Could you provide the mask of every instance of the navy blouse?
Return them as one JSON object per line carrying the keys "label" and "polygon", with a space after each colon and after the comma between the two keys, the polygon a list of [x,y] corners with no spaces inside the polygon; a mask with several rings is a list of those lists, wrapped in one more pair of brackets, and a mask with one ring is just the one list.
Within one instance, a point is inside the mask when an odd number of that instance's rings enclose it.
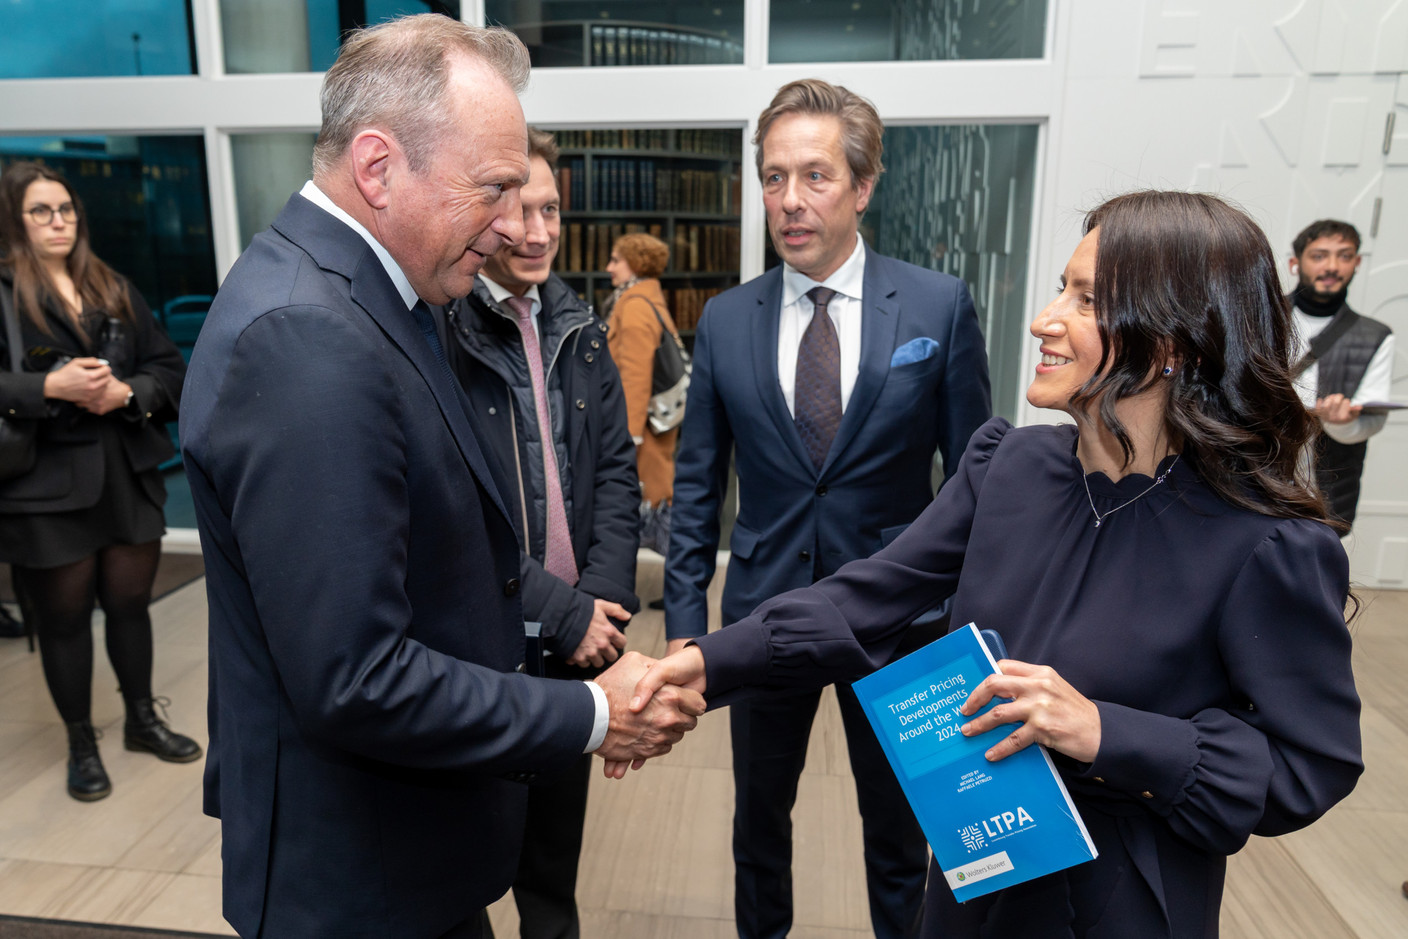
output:
{"label": "navy blouse", "polygon": [[[1350,667],[1351,641],[1342,613],[1348,590],[1348,561],[1335,533],[1322,523],[1264,516],[1226,504],[1204,486],[1188,462],[1168,457],[1156,472],[1172,469],[1165,481],[1137,499],[1155,480],[1138,474],[1113,482],[1101,472],[1083,478],[1073,425],[1021,428],[995,418],[976,432],[957,472],[926,511],[890,546],[808,589],[782,594],[733,626],[697,640],[706,660],[708,696],[716,706],[758,687],[791,687],[858,678],[887,662],[911,620],[952,594],[954,623],[997,629],[1014,659],[1051,666],[1100,709],[1102,744],[1091,765],[1053,755],[1101,853],[1097,861],[960,905],[932,871],[924,931],[931,936],[1216,936],[1226,855],[1239,850],[1251,834],[1276,835],[1308,825],[1351,791],[1361,771],[1358,699]],[[1126,502],[1097,528],[1091,501],[1102,515]]]}

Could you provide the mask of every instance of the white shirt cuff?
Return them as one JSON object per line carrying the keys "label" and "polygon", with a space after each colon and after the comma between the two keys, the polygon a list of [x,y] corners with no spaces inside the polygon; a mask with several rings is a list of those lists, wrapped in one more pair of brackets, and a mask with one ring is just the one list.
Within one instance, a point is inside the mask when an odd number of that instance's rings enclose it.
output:
{"label": "white shirt cuff", "polygon": [[595,752],[603,743],[609,727],[609,705],[604,690],[593,681],[584,681],[593,694],[595,705],[595,713],[593,729],[586,747],[583,752],[588,753]]}

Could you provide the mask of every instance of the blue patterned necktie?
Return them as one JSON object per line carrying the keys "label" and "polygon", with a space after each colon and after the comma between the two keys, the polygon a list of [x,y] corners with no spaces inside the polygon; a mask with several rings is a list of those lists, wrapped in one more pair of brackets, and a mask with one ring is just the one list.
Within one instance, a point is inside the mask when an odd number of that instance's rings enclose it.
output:
{"label": "blue patterned necktie", "polygon": [[411,308],[411,312],[419,328],[431,349],[438,363],[449,373],[449,370],[445,353],[434,324],[433,317],[427,304],[422,300],[417,300],[416,304]]}
{"label": "blue patterned necktie", "polygon": [[827,308],[837,291],[823,287],[816,287],[806,293],[814,307],[813,316],[799,343],[794,398],[794,418],[798,431],[817,471],[823,466],[842,417],[840,379],[840,353],[837,333]]}

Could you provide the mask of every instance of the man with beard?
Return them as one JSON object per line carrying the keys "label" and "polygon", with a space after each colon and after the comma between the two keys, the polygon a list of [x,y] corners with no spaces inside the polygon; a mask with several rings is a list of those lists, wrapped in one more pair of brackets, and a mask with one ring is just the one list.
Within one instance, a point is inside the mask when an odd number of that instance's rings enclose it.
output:
{"label": "man with beard", "polygon": [[1294,239],[1290,270],[1300,281],[1291,297],[1300,344],[1295,370],[1302,401],[1319,417],[1324,431],[1316,445],[1317,481],[1328,502],[1331,514],[1350,524],[1354,522],[1368,438],[1379,432],[1387,421],[1385,412],[1364,413],[1365,402],[1383,402],[1389,397],[1394,353],[1392,332],[1386,325],[1356,313],[1346,304],[1347,290],[1361,261],[1359,233],[1352,224],[1334,220],[1316,220]]}

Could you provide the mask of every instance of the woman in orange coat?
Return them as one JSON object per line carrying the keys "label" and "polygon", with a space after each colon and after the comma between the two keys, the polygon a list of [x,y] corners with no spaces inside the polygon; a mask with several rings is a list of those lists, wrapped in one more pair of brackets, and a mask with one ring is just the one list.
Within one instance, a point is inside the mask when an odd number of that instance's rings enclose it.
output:
{"label": "woman in orange coat", "polygon": [[671,501],[674,472],[674,454],[679,427],[658,435],[650,430],[647,421],[655,356],[665,328],[677,333],[672,316],[666,306],[658,277],[668,264],[668,245],[648,234],[627,234],[615,241],[607,269],[616,288],[608,315],[608,346],[620,372],[625,396],[629,429],[636,446],[643,501],[654,510]]}

